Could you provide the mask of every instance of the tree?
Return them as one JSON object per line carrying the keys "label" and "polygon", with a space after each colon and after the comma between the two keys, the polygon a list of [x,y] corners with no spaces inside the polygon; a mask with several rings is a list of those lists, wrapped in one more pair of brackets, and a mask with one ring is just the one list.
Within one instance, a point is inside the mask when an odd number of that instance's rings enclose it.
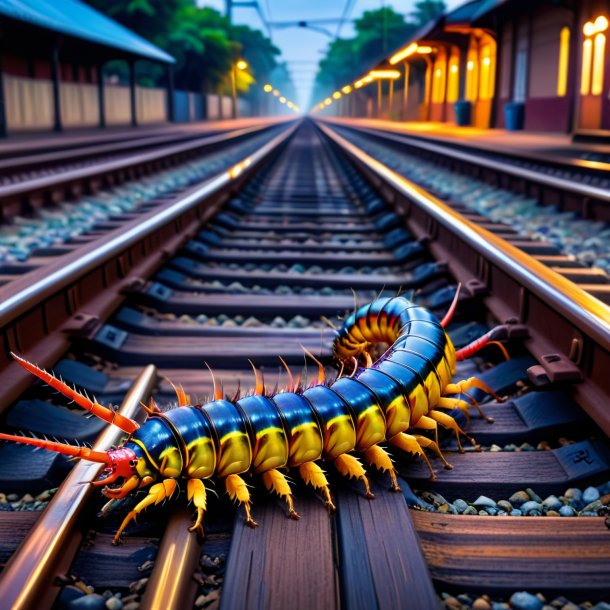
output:
{"label": "tree", "polygon": [[410,14],[418,27],[422,27],[443,13],[447,9],[445,2],[442,0],[420,0],[415,3],[414,9]]}
{"label": "tree", "polygon": [[336,39],[330,44],[325,57],[319,64],[319,69],[314,86],[314,99],[318,100],[361,75],[385,57],[390,52],[402,44],[414,33],[418,26],[405,20],[404,16],[395,12],[390,6],[366,12],[353,23],[357,34],[351,39]]}
{"label": "tree", "polygon": [[173,26],[175,17],[180,8],[193,2],[189,0],[85,0],[95,9],[113,19],[154,43],[162,46],[169,28]]}
{"label": "tree", "polygon": [[[275,68],[280,51],[259,31],[246,26],[233,26],[229,20],[214,9],[207,7],[199,8],[194,0],[87,0],[92,6],[165,50],[176,58],[174,70],[176,87],[194,91],[200,90],[230,92],[230,78],[232,67],[241,56],[251,65],[247,72],[238,72],[237,87],[240,92],[247,92],[256,79],[264,80]],[[162,83],[162,69],[148,67],[148,79]],[[121,75],[125,76],[125,69],[113,63],[112,69]]]}

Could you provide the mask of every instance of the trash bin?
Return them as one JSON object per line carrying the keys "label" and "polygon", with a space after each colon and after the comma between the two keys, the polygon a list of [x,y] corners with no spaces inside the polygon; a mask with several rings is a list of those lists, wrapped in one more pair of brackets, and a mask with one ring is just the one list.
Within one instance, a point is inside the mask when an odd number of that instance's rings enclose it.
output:
{"label": "trash bin", "polygon": [[459,126],[469,126],[471,123],[472,105],[470,101],[461,100],[454,103],[454,108],[456,119],[456,124]]}
{"label": "trash bin", "polygon": [[506,128],[511,131],[522,130],[524,127],[524,103],[520,102],[510,102],[505,104],[504,108],[505,116]]}

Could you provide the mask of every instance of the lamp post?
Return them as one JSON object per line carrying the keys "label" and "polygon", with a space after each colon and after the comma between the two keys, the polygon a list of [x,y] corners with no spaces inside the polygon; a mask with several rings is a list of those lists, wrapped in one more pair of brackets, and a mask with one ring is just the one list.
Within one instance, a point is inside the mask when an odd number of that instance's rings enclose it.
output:
{"label": "lamp post", "polygon": [[239,70],[243,71],[248,68],[248,64],[245,60],[241,59],[231,66],[231,72],[232,101],[232,118],[234,119],[238,118],[237,93],[237,71]]}

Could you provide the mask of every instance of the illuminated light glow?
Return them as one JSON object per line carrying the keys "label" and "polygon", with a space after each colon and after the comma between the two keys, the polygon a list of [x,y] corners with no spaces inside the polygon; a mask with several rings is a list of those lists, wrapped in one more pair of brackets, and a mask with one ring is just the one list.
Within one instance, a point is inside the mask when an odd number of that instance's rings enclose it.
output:
{"label": "illuminated light glow", "polygon": [[491,57],[492,51],[491,47],[488,45],[481,48],[481,60],[479,80],[479,98],[482,100],[489,100],[493,98],[494,88],[494,70],[495,64]]}
{"label": "illuminated light glow", "polygon": [[288,101],[287,104],[288,108],[292,109],[294,106],[292,102],[290,101]]}
{"label": "illuminated light glow", "polygon": [[433,52],[433,48],[429,46],[418,46],[417,49],[417,53],[420,54],[429,54]]}
{"label": "illuminated light glow", "polygon": [[280,95],[280,92],[276,89],[274,90],[273,91],[273,95],[277,97],[281,96]]}
{"label": "illuminated light glow", "polygon": [[598,16],[595,21],[594,24],[595,30],[598,34],[604,31],[608,28],[609,24],[609,23],[608,19],[604,16]]}
{"label": "illuminated light glow", "polygon": [[235,179],[236,178],[242,173],[245,168],[246,167],[245,162],[239,162],[232,167],[228,170],[228,174],[231,179]]}
{"label": "illuminated light glow", "polygon": [[353,88],[349,85],[347,85],[343,87],[341,91],[342,91],[342,93],[347,95],[347,94],[351,93],[352,89]]}
{"label": "illuminated light glow", "polygon": [[269,93],[270,92],[274,89],[273,88],[270,84],[265,84],[263,88],[265,92]]}
{"label": "illuminated light glow", "polygon": [[285,104],[287,100],[286,99],[284,96],[281,96],[279,99],[280,103]]}
{"label": "illuminated light glow", "polygon": [[468,55],[465,91],[465,100],[472,102],[476,102],[478,95],[478,60],[477,51],[474,49],[469,49]]}
{"label": "illuminated light glow", "polygon": [[365,83],[363,79],[359,79],[361,80],[357,80],[354,85],[355,88],[358,89],[364,86]]}
{"label": "illuminated light glow", "polygon": [[332,99],[330,98],[326,98],[326,100],[324,102],[325,106],[330,106],[328,105],[332,104]]}
{"label": "illuminated light glow", "polygon": [[562,97],[566,96],[567,90],[569,63],[570,33],[570,28],[566,26],[560,32],[560,43],[558,63],[557,90],[557,96]]}
{"label": "illuminated light glow", "polygon": [[398,52],[390,58],[389,62],[392,66],[412,55],[417,51],[418,47],[417,43],[413,42],[405,48]]}
{"label": "illuminated light glow", "polygon": [[237,69],[242,70],[246,70],[248,67],[248,63],[244,60],[239,60],[236,64]]}
{"label": "illuminated light glow", "polygon": [[318,107],[320,109],[324,109],[325,105],[323,102],[319,104]]}
{"label": "illuminated light glow", "polygon": [[400,78],[401,73],[397,70],[371,70],[368,76],[373,80],[377,80],[388,79],[392,80]]}
{"label": "illuminated light glow", "polygon": [[373,81],[373,77],[369,74],[370,75],[366,75],[362,80],[365,82],[363,83],[370,83]]}
{"label": "illuminated light glow", "polygon": [[440,78],[442,72],[440,68],[437,68],[435,72],[435,78]]}
{"label": "illuminated light glow", "polygon": [[332,97],[336,100],[340,99],[342,96],[342,95],[339,91],[335,91],[332,95]]}
{"label": "illuminated light glow", "polygon": [[595,25],[591,22],[586,22],[583,27],[583,33],[587,36],[592,36],[595,32]]}
{"label": "illuminated light glow", "polygon": [[447,87],[447,103],[453,103],[459,100],[459,57],[455,56],[452,56],[449,61],[449,73]]}
{"label": "illuminated light glow", "polygon": [[588,95],[590,90],[591,72],[592,51],[593,43],[589,37],[583,43],[582,65],[581,78],[581,88],[580,86],[581,95]]}
{"label": "illuminated light glow", "polygon": [[604,66],[604,57],[606,38],[604,34],[598,33],[595,37],[594,41],[593,64],[592,74],[591,95],[600,95],[603,90]]}

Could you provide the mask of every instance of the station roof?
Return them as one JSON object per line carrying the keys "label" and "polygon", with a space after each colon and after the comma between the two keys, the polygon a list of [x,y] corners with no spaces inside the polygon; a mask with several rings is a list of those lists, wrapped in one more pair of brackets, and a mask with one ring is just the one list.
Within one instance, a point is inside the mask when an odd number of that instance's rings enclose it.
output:
{"label": "station roof", "polygon": [[468,23],[472,21],[472,19],[483,11],[489,3],[485,0],[471,0],[471,1],[459,6],[446,14],[446,24],[464,23]]}
{"label": "station roof", "polygon": [[138,35],[78,0],[33,0],[0,0],[0,14],[15,20],[108,47],[120,50],[142,58],[165,63],[173,63],[175,58]]}
{"label": "station roof", "polygon": [[475,21],[483,16],[499,7],[507,2],[507,0],[483,0],[478,11],[473,15],[472,20]]}

